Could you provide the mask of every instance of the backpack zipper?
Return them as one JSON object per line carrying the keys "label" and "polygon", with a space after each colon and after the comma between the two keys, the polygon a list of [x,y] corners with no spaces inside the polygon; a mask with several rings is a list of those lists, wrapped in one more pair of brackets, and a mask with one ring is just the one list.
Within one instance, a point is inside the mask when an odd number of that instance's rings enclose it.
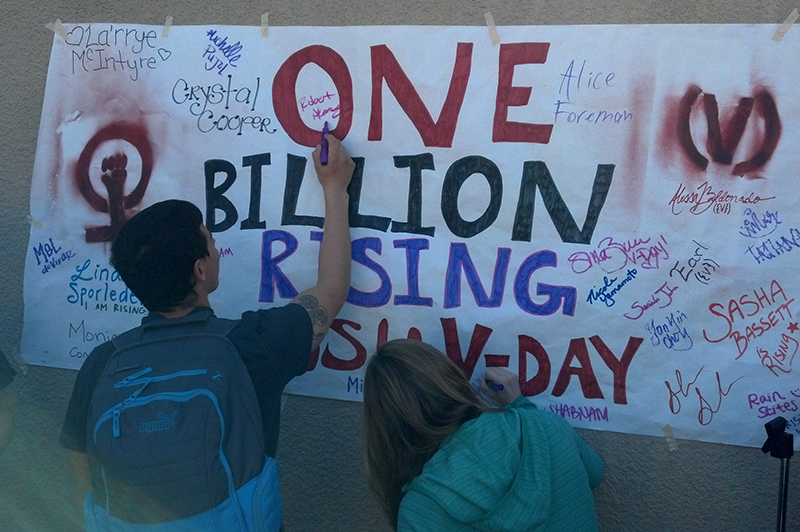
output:
{"label": "backpack zipper", "polygon": [[149,367],[126,377],[113,385],[114,388],[118,388],[128,386],[130,382],[134,379],[136,379],[141,376],[152,371],[152,367]]}
{"label": "backpack zipper", "polygon": [[142,379],[145,381],[141,387],[133,392],[128,398],[114,407],[112,414],[112,433],[114,438],[118,438],[120,435],[120,417],[122,411],[133,403],[149,383],[150,379]]}
{"label": "backpack zipper", "polygon": [[159,376],[143,378],[136,378],[140,375],[135,374],[115,384],[114,387],[118,388],[131,386],[135,386],[142,383],[159,382],[176,378],[188,376],[194,376],[208,373],[206,369],[201,369],[199,370],[183,370],[171,374]]}

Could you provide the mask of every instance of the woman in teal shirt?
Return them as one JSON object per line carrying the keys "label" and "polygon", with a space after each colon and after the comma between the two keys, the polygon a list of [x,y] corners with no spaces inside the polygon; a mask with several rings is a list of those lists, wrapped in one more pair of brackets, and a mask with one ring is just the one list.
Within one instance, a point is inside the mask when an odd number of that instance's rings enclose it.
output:
{"label": "woman in teal shirt", "polygon": [[503,369],[489,368],[480,388],[504,408],[488,408],[478,399],[476,390],[451,360],[430,345],[412,340],[395,340],[382,345],[367,366],[364,389],[365,425],[364,455],[368,484],[394,529],[401,531],[458,531],[475,530],[520,532],[529,531],[597,531],[597,524],[592,489],[600,483],[603,473],[602,461],[561,417],[539,410],[521,394],[517,376]]}

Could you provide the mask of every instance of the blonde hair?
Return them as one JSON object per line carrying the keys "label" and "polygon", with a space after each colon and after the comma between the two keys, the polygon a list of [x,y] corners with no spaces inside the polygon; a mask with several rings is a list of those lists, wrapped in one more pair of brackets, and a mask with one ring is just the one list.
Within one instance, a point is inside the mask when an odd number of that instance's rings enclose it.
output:
{"label": "blonde hair", "polygon": [[463,423],[491,410],[480,403],[474,388],[455,364],[437,349],[421,341],[400,339],[391,341],[381,345],[367,366],[364,383],[364,465],[369,486],[391,524],[396,529],[399,506],[403,496],[402,487],[420,474],[424,465],[438,449],[442,441],[460,428]]}

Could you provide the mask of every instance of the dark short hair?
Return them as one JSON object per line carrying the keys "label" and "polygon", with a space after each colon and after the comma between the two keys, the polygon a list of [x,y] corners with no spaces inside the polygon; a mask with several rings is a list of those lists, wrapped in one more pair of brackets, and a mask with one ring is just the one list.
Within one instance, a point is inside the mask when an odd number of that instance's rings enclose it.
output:
{"label": "dark short hair", "polygon": [[186,303],[192,297],[194,286],[192,271],[197,260],[209,256],[206,237],[201,230],[203,219],[201,211],[192,203],[181,200],[166,200],[146,208],[127,221],[120,230],[112,245],[110,262],[127,286],[149,311],[167,312]]}

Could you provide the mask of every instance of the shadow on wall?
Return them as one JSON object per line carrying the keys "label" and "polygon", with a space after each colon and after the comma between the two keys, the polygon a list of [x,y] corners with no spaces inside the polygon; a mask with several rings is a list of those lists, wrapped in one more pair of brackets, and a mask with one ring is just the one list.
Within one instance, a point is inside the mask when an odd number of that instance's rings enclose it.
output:
{"label": "shadow on wall", "polygon": [[13,413],[14,430],[11,440],[0,456],[0,502],[0,521],[4,532],[40,530],[81,531],[81,515],[73,489],[72,477],[66,452],[58,443],[64,414],[77,372],[28,365],[3,392]]}

